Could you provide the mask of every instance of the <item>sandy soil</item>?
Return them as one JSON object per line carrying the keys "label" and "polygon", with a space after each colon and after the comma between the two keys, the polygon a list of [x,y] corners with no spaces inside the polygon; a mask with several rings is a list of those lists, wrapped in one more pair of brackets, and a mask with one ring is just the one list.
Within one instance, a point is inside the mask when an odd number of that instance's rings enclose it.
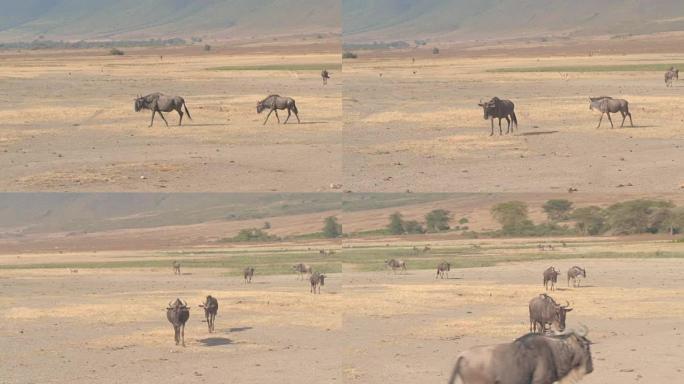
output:
{"label": "sandy soil", "polygon": [[[345,189],[356,191],[430,191],[534,192],[567,191],[571,186],[582,192],[678,192],[684,183],[679,170],[684,136],[677,105],[682,93],[681,83],[666,89],[661,72],[570,73],[566,81],[557,73],[491,73],[486,71],[497,68],[566,65],[601,65],[681,62],[683,55],[560,56],[534,57],[420,57],[412,64],[410,51],[388,56],[345,61],[344,126],[345,142],[343,160]],[[511,99],[515,102],[520,128],[513,135],[489,137],[490,123],[482,118],[483,113],[476,103],[494,96]],[[609,124],[596,129],[599,117],[589,110],[588,96],[611,95],[629,100],[635,128],[611,129]]]}
{"label": "sandy soil", "polygon": [[[289,52],[253,52],[223,48],[207,54],[188,53],[187,48],[161,51],[132,50],[124,57],[96,55],[91,51],[0,54],[0,78],[4,89],[0,114],[0,163],[3,173],[0,189],[10,191],[329,191],[331,183],[340,183],[341,161],[341,82],[334,69],[332,81],[324,88],[318,71],[213,71],[209,67],[329,63],[339,62],[339,53],[324,53],[310,46],[292,47]],[[154,127],[148,128],[151,112],[133,112],[133,98],[156,91],[184,96],[194,121],[184,120],[184,127],[177,127],[178,114],[168,113],[169,128],[157,117]],[[255,102],[273,93],[295,97],[301,114],[302,124],[277,125],[275,119],[262,127],[264,115],[256,115]]]}

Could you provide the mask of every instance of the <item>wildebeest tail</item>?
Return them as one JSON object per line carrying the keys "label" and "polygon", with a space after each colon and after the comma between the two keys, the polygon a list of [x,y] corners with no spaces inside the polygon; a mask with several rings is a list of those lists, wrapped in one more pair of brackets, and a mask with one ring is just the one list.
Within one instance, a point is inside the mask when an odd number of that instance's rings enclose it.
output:
{"label": "wildebeest tail", "polygon": [[296,106],[295,102],[292,103],[292,108],[296,115],[297,113],[298,115],[298,110]]}
{"label": "wildebeest tail", "polygon": [[513,123],[515,124],[516,128],[518,127],[518,123],[517,118],[514,112],[512,110],[511,112],[511,118]]}
{"label": "wildebeest tail", "polygon": [[464,357],[459,357],[453,370],[450,380],[449,379],[449,384],[454,384],[456,383],[456,379],[458,378],[460,373],[459,372],[460,364],[463,358]]}
{"label": "wildebeest tail", "polygon": [[192,118],[185,102],[183,102],[183,106],[187,115],[190,120],[192,120]]}

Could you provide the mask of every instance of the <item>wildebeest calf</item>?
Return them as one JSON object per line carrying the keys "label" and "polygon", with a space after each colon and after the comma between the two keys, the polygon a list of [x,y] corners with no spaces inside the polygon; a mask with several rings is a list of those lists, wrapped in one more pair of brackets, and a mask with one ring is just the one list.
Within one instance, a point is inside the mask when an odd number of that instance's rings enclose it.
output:
{"label": "wildebeest calf", "polygon": [[185,324],[189,318],[189,308],[186,303],[177,298],[173,303],[169,302],[167,309],[167,318],[169,322],[173,325],[174,329],[174,338],[177,346],[181,341],[183,346],[185,346],[184,339],[184,330]]}
{"label": "wildebeest calf", "polygon": [[552,336],[545,336],[534,334],[525,335],[510,343],[487,346],[474,347],[460,354],[453,370],[449,383],[454,384],[459,379],[462,384],[546,384],[575,382],[593,371],[593,363],[590,348],[591,343],[586,337],[586,328],[581,332],[574,331]]}
{"label": "wildebeest calf", "polygon": [[316,293],[320,294],[320,288],[324,285],[324,281],[326,277],[326,275],[322,273],[319,272],[315,272],[311,275],[310,279],[310,283],[311,287],[310,292],[316,294]]}
{"label": "wildebeest calf", "polygon": [[252,267],[247,267],[246,269],[245,267],[243,274],[245,283],[251,283],[252,277],[253,279],[255,269]]}
{"label": "wildebeest calf", "polygon": [[185,113],[187,114],[188,118],[192,119],[187,107],[183,98],[179,96],[168,96],[161,93],[153,93],[146,96],[140,96],[135,101],[135,111],[138,112],[144,109],[151,110],[153,111],[151,122],[149,126],[152,127],[155,115],[158,112],[168,128],[168,123],[162,113],[163,112],[170,112],[174,110],[177,111],[180,117],[178,125],[180,126],[184,115],[182,110],[185,109]]}
{"label": "wildebeest calf", "polygon": [[448,274],[450,270],[450,263],[446,262],[441,262],[437,267],[437,273],[435,279],[439,278],[438,277],[443,279],[446,275],[447,280],[448,278]]}
{"label": "wildebeest calf", "polygon": [[219,307],[218,300],[210,295],[206,297],[205,303],[198,306],[204,308],[205,316],[208,326],[208,330],[211,334],[214,330],[215,319]]}

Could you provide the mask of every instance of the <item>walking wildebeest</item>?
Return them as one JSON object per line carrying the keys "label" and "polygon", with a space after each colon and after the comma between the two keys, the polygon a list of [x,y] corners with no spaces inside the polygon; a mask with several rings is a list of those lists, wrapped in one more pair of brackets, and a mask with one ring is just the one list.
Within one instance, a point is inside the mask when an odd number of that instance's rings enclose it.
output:
{"label": "walking wildebeest", "polygon": [[303,280],[303,275],[306,274],[312,274],[312,267],[308,265],[303,263],[299,263],[292,266],[293,270],[298,273],[299,273],[300,279],[301,280]]}
{"label": "walking wildebeest", "polygon": [[211,334],[214,330],[215,318],[217,314],[218,308],[218,300],[210,295],[206,297],[205,303],[198,306],[204,308],[205,316],[208,326],[208,330]]}
{"label": "walking wildebeest", "polygon": [[244,269],[243,274],[245,282],[246,283],[251,283],[252,278],[254,275],[255,268],[251,267],[248,267]]}
{"label": "walking wildebeest", "polygon": [[167,318],[169,322],[173,325],[174,329],[174,336],[176,345],[178,345],[181,341],[183,346],[185,346],[184,339],[184,330],[185,324],[189,318],[189,308],[186,303],[177,298],[173,303],[169,302],[167,309]]}
{"label": "walking wildebeest", "polygon": [[494,136],[494,130],[493,119],[498,117],[499,121],[500,135],[502,135],[501,119],[506,119],[508,124],[507,127],[507,134],[513,131],[511,122],[514,123],[516,128],[518,125],[517,118],[514,111],[514,103],[509,100],[503,99],[499,99],[498,97],[494,97],[488,102],[481,102],[477,105],[483,108],[485,120],[491,120],[491,132],[490,136]]}
{"label": "walking wildebeest", "polygon": [[570,308],[570,304],[567,301],[565,306],[558,305],[553,298],[545,294],[541,294],[529,301],[530,332],[537,332],[537,328],[543,334],[546,329],[546,324],[550,324],[551,327],[553,327],[562,332],[565,328],[566,314],[574,309]]}
{"label": "walking wildebeest", "polygon": [[673,66],[665,73],[664,77],[666,85],[666,87],[671,87],[673,82],[673,80],[678,80],[678,72],[680,71]]}
{"label": "walking wildebeest", "polygon": [[173,267],[174,275],[181,275],[181,273],[180,269],[181,265],[179,262],[175,261],[173,261],[172,265]]}
{"label": "walking wildebeest", "polygon": [[326,85],[327,85],[327,82],[330,77],[329,72],[325,69],[321,72],[321,76],[323,80],[323,84]]}
{"label": "walking wildebeest", "polygon": [[555,285],[557,282],[557,280],[558,274],[559,276],[561,272],[557,270],[552,266],[551,266],[544,271],[543,276],[543,283],[546,290],[549,290],[549,282],[550,284],[550,288],[551,290],[555,290]]}
{"label": "walking wildebeest", "polygon": [[392,259],[388,260],[385,260],[385,264],[389,269],[390,267],[395,274],[397,269],[403,269],[401,270],[406,271],[406,263],[401,260]]}
{"label": "walking wildebeest", "polygon": [[567,275],[568,287],[570,286],[570,282],[571,278],[573,282],[573,287],[579,287],[580,285],[580,277],[585,278],[586,278],[586,270],[578,266],[573,266],[568,270]]}
{"label": "walking wildebeest", "polygon": [[438,277],[443,279],[445,275],[448,280],[448,272],[449,274],[451,264],[447,262],[441,262],[437,267],[437,272],[436,277],[435,279],[439,278]]}
{"label": "walking wildebeest", "polygon": [[257,113],[261,113],[264,109],[269,109],[269,112],[263,124],[264,126],[269,118],[271,114],[275,111],[276,117],[279,124],[280,122],[277,110],[283,110],[287,109],[288,113],[288,116],[284,123],[285,125],[290,117],[293,111],[299,123],[298,110],[296,106],[295,100],[289,97],[282,97],[278,95],[271,95],[263,100],[257,102]]}
{"label": "walking wildebeest", "polygon": [[487,346],[474,347],[460,354],[458,358],[448,384],[455,384],[459,378],[462,384],[535,384],[574,383],[593,371],[593,363],[590,348],[591,342],[586,338],[587,331],[585,326],[581,331],[571,331],[551,336],[546,336],[535,334],[527,334],[510,343]]}
{"label": "walking wildebeest", "polygon": [[179,125],[180,127],[184,115],[182,109],[185,109],[185,113],[187,114],[188,118],[192,119],[187,107],[183,98],[179,96],[168,96],[161,93],[153,93],[146,96],[139,96],[135,101],[135,111],[138,112],[144,109],[151,110],[153,111],[151,122],[149,126],[152,127],[154,120],[155,114],[159,113],[168,128],[168,123],[162,113],[163,112],[169,112],[176,110],[180,116]]}
{"label": "walking wildebeest", "polygon": [[623,99],[613,99],[612,97],[604,96],[599,97],[590,97],[590,110],[595,110],[601,112],[601,116],[597,128],[601,128],[600,127],[604,113],[606,114],[611,124],[611,128],[615,128],[609,113],[615,113],[620,112],[623,118],[621,125],[623,127],[627,115],[630,119],[630,125],[633,127],[632,117],[629,111],[629,103]]}
{"label": "walking wildebeest", "polygon": [[326,275],[322,273],[318,272],[315,272],[311,275],[310,279],[310,283],[311,287],[310,292],[316,294],[318,289],[318,294],[320,294],[320,288],[324,285],[324,281],[326,277]]}

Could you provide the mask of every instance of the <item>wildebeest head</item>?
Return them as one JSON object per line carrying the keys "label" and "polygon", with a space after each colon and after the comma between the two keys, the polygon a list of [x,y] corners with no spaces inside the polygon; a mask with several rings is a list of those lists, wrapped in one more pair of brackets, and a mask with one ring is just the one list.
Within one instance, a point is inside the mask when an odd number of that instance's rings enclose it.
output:
{"label": "wildebeest head", "polygon": [[589,97],[590,101],[589,109],[591,110],[595,110],[600,111],[600,106],[602,101],[606,99],[612,99],[612,97],[606,96],[601,96],[599,97]]}
{"label": "wildebeest head", "polygon": [[138,112],[145,108],[145,98],[139,95],[138,96],[135,100],[135,112]]}
{"label": "wildebeest head", "polygon": [[263,101],[257,101],[257,103],[256,110],[259,115],[265,108]]}
{"label": "wildebeest head", "polygon": [[171,302],[169,302],[167,309],[177,309],[188,308],[187,303],[183,302],[181,299],[177,298],[175,301]]}
{"label": "wildebeest head", "polygon": [[493,113],[496,107],[495,100],[499,99],[495,98],[491,100],[483,103],[482,99],[478,105],[479,106],[483,108],[484,115],[483,113],[483,119],[486,120],[491,119],[489,118],[493,116]]}
{"label": "wildebeest head", "polygon": [[566,305],[564,306],[558,306],[556,312],[556,320],[554,325],[558,328],[561,332],[565,330],[566,324],[566,318],[567,312],[569,312],[573,310],[573,308],[570,308],[570,304],[566,300]]}

